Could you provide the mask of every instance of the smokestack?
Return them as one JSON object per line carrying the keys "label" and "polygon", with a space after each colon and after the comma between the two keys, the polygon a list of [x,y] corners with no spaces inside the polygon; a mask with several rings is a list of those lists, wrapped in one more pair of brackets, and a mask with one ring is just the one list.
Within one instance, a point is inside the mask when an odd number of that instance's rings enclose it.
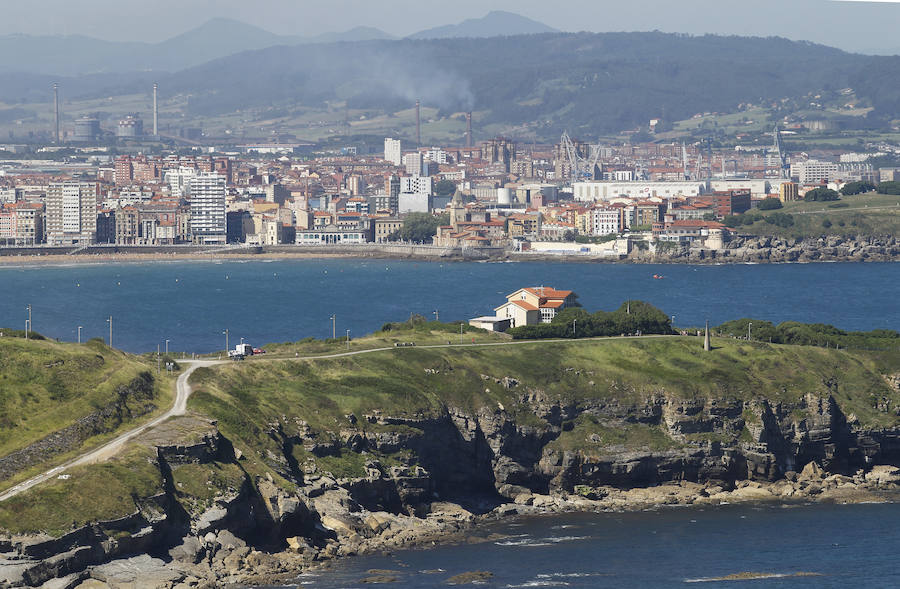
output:
{"label": "smokestack", "polygon": [[418,99],[415,104],[416,116],[416,140],[417,150],[421,145],[421,135],[420,130],[421,132],[420,115],[420,102]]}
{"label": "smokestack", "polygon": [[153,87],[153,135],[158,137],[158,84],[154,82]]}
{"label": "smokestack", "polygon": [[471,111],[466,113],[466,148],[473,148],[472,127],[472,115]]}
{"label": "smokestack", "polygon": [[60,130],[59,107],[59,102],[58,89],[59,85],[57,83],[53,83],[54,101],[54,109],[55,131],[55,141],[58,146],[60,143]]}

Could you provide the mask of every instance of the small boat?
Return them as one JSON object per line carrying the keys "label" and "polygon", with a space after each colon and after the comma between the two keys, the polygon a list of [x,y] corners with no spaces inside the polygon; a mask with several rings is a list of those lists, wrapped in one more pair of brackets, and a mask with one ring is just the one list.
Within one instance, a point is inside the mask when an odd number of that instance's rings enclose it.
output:
{"label": "small boat", "polygon": [[653,277],[653,279],[663,279],[666,278],[662,275],[654,274]]}

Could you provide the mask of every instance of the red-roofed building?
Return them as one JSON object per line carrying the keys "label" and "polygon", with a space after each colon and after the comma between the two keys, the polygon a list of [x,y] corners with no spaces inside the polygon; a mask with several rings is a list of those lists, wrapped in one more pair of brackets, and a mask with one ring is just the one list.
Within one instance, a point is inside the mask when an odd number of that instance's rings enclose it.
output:
{"label": "red-roofed building", "polygon": [[559,290],[548,287],[526,287],[518,290],[507,296],[507,302],[495,309],[497,318],[510,319],[510,326],[533,325],[541,323],[550,323],[559,311],[569,307],[577,306],[577,296],[574,292],[567,290]]}

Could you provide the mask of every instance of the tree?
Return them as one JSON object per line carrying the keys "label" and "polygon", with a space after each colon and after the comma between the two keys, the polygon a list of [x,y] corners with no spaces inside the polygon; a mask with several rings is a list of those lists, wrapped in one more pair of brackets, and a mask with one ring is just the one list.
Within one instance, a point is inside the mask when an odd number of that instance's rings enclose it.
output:
{"label": "tree", "polygon": [[839,192],[823,187],[819,187],[811,190],[806,193],[803,199],[808,202],[835,201],[839,199]]}
{"label": "tree", "polygon": [[857,181],[855,182],[850,182],[846,184],[841,188],[840,193],[844,196],[856,195],[873,191],[875,189],[875,185],[869,182]]}
{"label": "tree", "polygon": [[877,187],[877,192],[887,195],[900,195],[900,182],[894,181],[881,182]]}
{"label": "tree", "polygon": [[458,186],[453,182],[447,179],[443,179],[434,184],[434,194],[438,196],[450,196],[454,194]]}
{"label": "tree", "polygon": [[780,199],[776,197],[767,197],[760,202],[758,206],[758,210],[775,210],[783,208],[783,205]]}
{"label": "tree", "polygon": [[423,243],[429,241],[437,232],[438,226],[449,224],[449,215],[445,214],[435,216],[428,213],[409,213],[404,220],[403,226],[400,230],[400,238],[404,240],[419,243]]}

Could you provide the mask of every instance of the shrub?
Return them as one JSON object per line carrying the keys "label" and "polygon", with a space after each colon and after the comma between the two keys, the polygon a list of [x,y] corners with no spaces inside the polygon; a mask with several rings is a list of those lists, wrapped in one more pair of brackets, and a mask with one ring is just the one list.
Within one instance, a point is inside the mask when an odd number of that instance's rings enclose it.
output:
{"label": "shrub", "polygon": [[780,199],[775,197],[767,197],[760,202],[758,206],[758,210],[775,210],[783,208],[783,205]]}
{"label": "shrub", "polygon": [[839,192],[823,187],[819,187],[808,191],[804,196],[804,200],[808,202],[829,201],[835,201],[839,199]]}

